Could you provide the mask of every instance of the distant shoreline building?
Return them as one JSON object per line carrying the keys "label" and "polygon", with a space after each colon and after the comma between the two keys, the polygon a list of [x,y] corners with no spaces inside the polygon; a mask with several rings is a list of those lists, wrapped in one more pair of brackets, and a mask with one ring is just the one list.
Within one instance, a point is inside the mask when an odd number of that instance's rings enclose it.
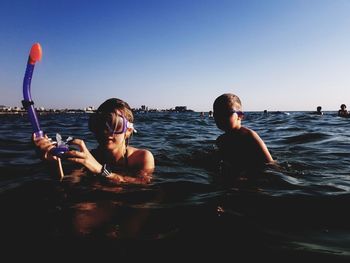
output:
{"label": "distant shoreline building", "polygon": [[141,105],[141,107],[139,108],[134,108],[131,110],[135,113],[140,113],[157,112],[194,112],[193,110],[189,109],[187,109],[187,106],[175,106],[175,108],[163,109],[157,109],[149,108],[149,107],[145,105]]}
{"label": "distant shoreline building", "polygon": [[176,106],[175,109],[175,111],[180,112],[186,112],[187,110],[187,106]]}
{"label": "distant shoreline building", "polygon": [[[38,114],[49,114],[53,113],[57,114],[62,113],[92,113],[96,112],[96,108],[93,106],[89,106],[82,109],[46,109],[43,107],[36,107],[35,109]],[[146,105],[142,105],[141,108],[133,108],[132,111],[136,113],[160,112],[176,112],[180,113],[187,112],[195,112],[192,110],[187,108],[187,106],[175,106],[175,108],[163,109],[156,109],[150,108]],[[26,110],[22,107],[9,107],[4,105],[0,105],[0,114],[27,114],[27,110]]]}

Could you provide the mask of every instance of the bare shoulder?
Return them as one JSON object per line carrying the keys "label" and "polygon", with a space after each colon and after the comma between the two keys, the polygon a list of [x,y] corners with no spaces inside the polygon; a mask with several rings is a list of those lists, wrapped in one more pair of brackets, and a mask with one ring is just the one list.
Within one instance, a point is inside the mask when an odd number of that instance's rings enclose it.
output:
{"label": "bare shoulder", "polygon": [[140,149],[133,147],[129,146],[128,149],[128,156],[130,164],[144,168],[154,168],[154,158],[152,153],[148,150],[144,149]]}
{"label": "bare shoulder", "polygon": [[240,130],[241,133],[245,135],[254,137],[255,136],[259,136],[255,131],[246,127],[244,127],[242,126]]}
{"label": "bare shoulder", "polygon": [[262,139],[258,134],[258,133],[253,130],[250,129],[245,127],[241,127],[243,128],[242,132],[243,132],[248,136],[253,139],[254,143],[262,150],[264,160],[266,163],[271,162],[273,162],[273,159],[265,143]]}
{"label": "bare shoulder", "polygon": [[262,143],[262,139],[261,138],[256,131],[253,130],[245,127],[241,127],[241,130],[242,134],[243,134],[250,137],[256,141],[260,143],[261,141]]}
{"label": "bare shoulder", "polygon": [[153,159],[153,154],[148,150],[144,149],[140,149],[133,147],[129,146],[128,149],[129,157],[133,156],[134,158],[139,157],[137,158],[145,157],[143,158],[148,158],[152,157]]}

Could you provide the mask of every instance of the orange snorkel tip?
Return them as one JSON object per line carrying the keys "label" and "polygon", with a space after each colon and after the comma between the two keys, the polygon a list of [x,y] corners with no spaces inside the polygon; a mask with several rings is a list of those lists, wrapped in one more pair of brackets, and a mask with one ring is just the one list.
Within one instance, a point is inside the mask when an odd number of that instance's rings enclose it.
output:
{"label": "orange snorkel tip", "polygon": [[42,49],[39,43],[34,43],[30,51],[29,59],[29,63],[34,64],[38,61],[40,61],[42,57]]}

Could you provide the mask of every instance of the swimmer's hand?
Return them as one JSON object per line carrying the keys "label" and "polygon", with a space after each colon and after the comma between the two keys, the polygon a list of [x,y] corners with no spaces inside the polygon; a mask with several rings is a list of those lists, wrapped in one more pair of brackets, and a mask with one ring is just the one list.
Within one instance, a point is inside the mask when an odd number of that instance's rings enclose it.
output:
{"label": "swimmer's hand", "polygon": [[51,160],[58,160],[58,156],[60,158],[65,158],[64,153],[70,150],[69,146],[71,141],[75,139],[69,136],[66,140],[62,140],[61,134],[57,133],[56,136],[56,141],[54,141],[45,134],[45,136],[43,137],[36,137],[35,132],[32,136],[32,140],[33,142],[36,147],[36,151],[38,155],[41,159],[50,161]]}
{"label": "swimmer's hand", "polygon": [[75,145],[79,147],[79,150],[71,150],[67,151],[64,155],[66,159],[72,162],[81,164],[87,168],[90,172],[96,174],[100,173],[102,169],[102,165],[98,162],[90,152],[86,146],[83,140],[77,139],[72,139],[74,140],[70,141],[69,145]]}
{"label": "swimmer's hand", "polygon": [[56,147],[57,143],[56,142],[52,142],[51,138],[50,138],[46,135],[43,137],[36,137],[35,133],[33,133],[32,136],[32,141],[34,145],[36,148],[36,152],[39,157],[43,160],[51,161],[52,160],[58,160],[58,157],[50,153],[51,150]]}

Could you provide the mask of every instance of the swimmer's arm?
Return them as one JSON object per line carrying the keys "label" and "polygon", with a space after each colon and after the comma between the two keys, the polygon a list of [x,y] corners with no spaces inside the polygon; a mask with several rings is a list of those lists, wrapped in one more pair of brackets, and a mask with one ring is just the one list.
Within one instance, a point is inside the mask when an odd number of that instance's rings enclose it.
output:
{"label": "swimmer's arm", "polygon": [[262,139],[261,140],[260,136],[254,131],[253,130],[251,134],[258,147],[260,150],[262,155],[265,162],[266,163],[273,163],[274,161],[266,145]]}
{"label": "swimmer's arm", "polygon": [[141,173],[139,172],[137,173],[137,177],[133,177],[125,175],[114,173],[114,172],[110,174],[110,175],[105,178],[107,178],[113,182],[119,183],[123,183],[142,184],[146,184],[151,182],[153,170],[151,171],[147,171],[143,170],[141,175]]}
{"label": "swimmer's arm", "polygon": [[139,166],[139,167],[135,172],[135,177],[113,173],[106,178],[108,178],[116,182],[121,183],[128,183],[141,184],[150,183],[155,167],[154,157],[153,156],[151,152],[147,150],[140,150],[134,153],[133,152],[133,156],[130,156],[130,162],[135,166]]}

